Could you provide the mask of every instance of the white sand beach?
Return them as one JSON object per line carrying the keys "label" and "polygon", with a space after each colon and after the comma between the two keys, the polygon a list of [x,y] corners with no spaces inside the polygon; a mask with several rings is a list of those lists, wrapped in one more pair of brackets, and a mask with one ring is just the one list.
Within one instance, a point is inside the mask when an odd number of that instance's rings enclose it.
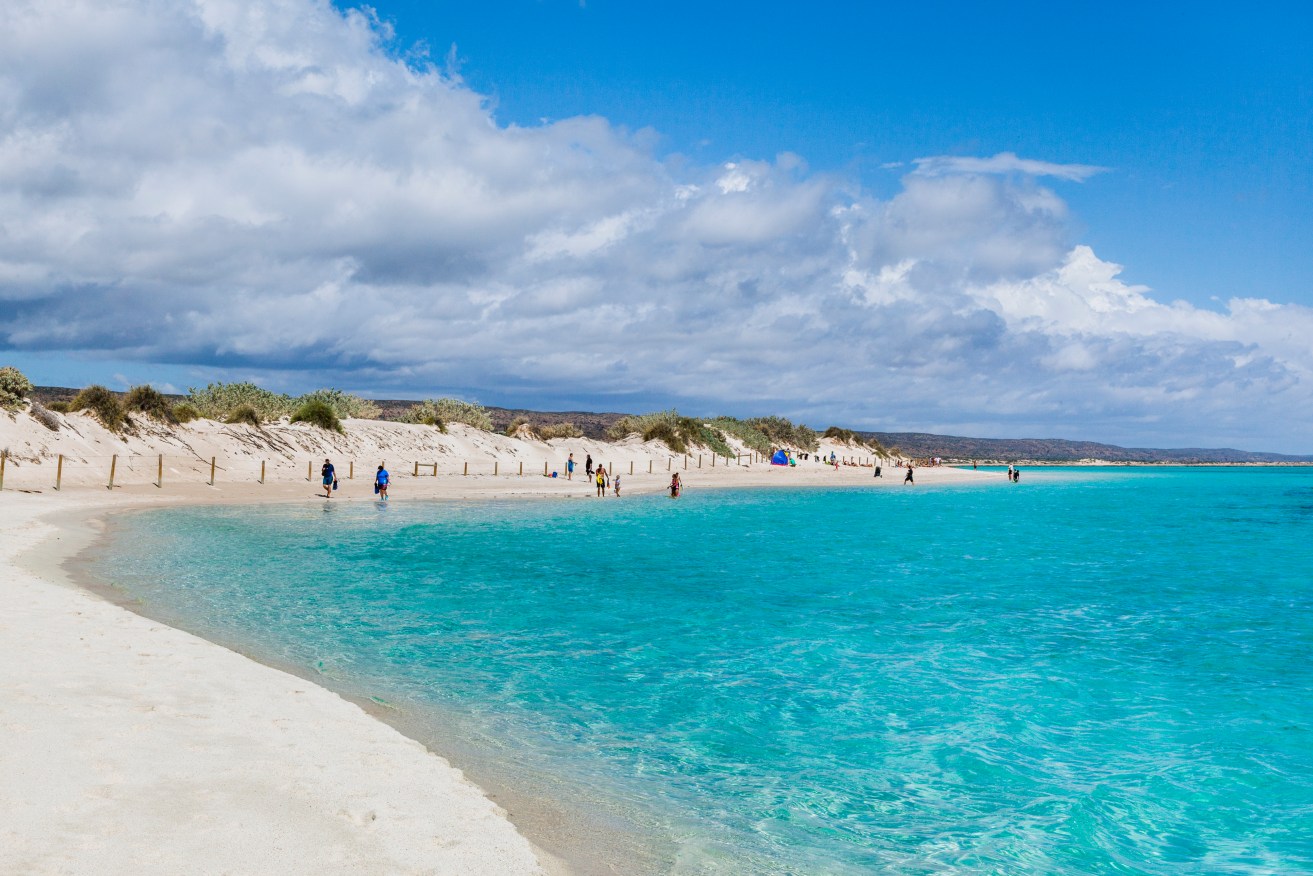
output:
{"label": "white sand beach", "polygon": [[[56,432],[21,414],[0,416],[0,447],[8,449],[0,504],[0,710],[5,743],[0,750],[0,873],[353,873],[519,874],[568,871],[565,865],[530,844],[499,807],[449,763],[332,692],[121,608],[70,581],[60,562],[93,542],[100,519],[126,510],[171,503],[324,502],[316,474],[324,456],[333,458],[342,481],[333,502],[373,501],[372,474],[381,461],[393,472],[392,500],[527,497],[598,499],[580,470],[573,479],[543,477],[543,465],[564,475],[566,454],[605,462],[621,474],[625,493],[660,492],[678,470],[688,490],[744,486],[901,486],[902,472],[883,459],[884,478],[873,479],[873,468],[801,462],[793,469],[737,460],[671,454],[663,444],[559,439],[546,443],[509,438],[456,425],[445,435],[430,427],[351,420],[342,436],[302,425],[232,426],[203,421],[181,427],[142,425],[129,437],[111,434],[85,414],[62,416]],[[997,477],[949,468],[917,469],[917,485]],[[825,444],[821,453],[869,458],[869,450]],[[60,491],[53,490],[61,454]]]}

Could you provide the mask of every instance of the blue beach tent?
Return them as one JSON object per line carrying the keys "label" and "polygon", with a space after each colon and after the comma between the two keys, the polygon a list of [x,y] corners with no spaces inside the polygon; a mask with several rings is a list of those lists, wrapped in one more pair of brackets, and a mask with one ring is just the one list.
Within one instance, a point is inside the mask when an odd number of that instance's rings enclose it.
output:
{"label": "blue beach tent", "polygon": [[778,448],[774,453],[771,459],[771,465],[782,465],[787,466],[790,462],[788,456],[784,450]]}

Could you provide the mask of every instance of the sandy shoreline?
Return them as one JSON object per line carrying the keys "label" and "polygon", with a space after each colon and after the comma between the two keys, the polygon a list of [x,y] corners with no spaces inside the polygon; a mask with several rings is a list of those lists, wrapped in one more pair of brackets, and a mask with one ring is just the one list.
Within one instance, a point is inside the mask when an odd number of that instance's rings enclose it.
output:
{"label": "sandy shoreline", "polygon": [[[30,452],[20,480],[11,466],[0,499],[0,566],[4,573],[0,641],[0,722],[7,730],[0,762],[6,781],[0,795],[0,872],[495,873],[588,872],[586,845],[603,837],[566,836],[550,851],[534,847],[488,796],[444,760],[338,694],[127,610],[71,582],[59,565],[94,540],[100,519],[127,509],[186,504],[324,501],[304,479],[304,462],[290,455],[281,463],[281,477],[206,485],[204,454],[188,449],[193,466],[175,469],[160,488],[140,476],[110,492],[94,478],[68,478],[59,492],[50,490],[57,444],[47,443]],[[393,501],[558,498],[597,499],[580,476],[571,481],[516,474],[527,455],[565,457],[558,447],[477,447],[478,442],[522,442],[483,433],[452,438],[466,445],[430,453],[431,457],[477,451],[499,463],[501,473],[420,477],[398,471]],[[792,471],[763,465],[725,467],[681,470],[689,489],[770,486],[899,486],[900,471],[875,481],[870,468],[802,464]],[[643,473],[643,458],[676,464],[664,446],[611,446],[577,439],[576,460],[587,454],[631,457],[621,469],[626,493],[659,492],[669,483],[666,472]],[[366,460],[387,453],[404,459],[409,432],[345,449]],[[340,489],[334,502],[371,502],[370,465]],[[952,468],[917,471],[919,483],[967,482],[995,477]],[[88,460],[101,448],[82,435],[79,449]],[[296,447],[297,451],[329,454],[344,447]],[[580,825],[560,824],[560,831],[579,834]],[[79,432],[94,433],[94,424],[80,423]],[[552,851],[573,859],[569,869]]]}

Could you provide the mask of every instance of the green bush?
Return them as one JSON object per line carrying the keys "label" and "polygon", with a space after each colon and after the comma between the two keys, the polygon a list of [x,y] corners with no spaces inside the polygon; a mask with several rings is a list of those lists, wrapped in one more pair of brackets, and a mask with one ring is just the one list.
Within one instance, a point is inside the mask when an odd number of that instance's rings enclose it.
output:
{"label": "green bush", "polygon": [[262,424],[262,420],[254,407],[250,405],[240,405],[231,411],[225,419],[225,422],[229,424],[245,424],[260,428]]}
{"label": "green bush", "polygon": [[860,444],[864,443],[860,437],[852,430],[835,426],[831,426],[824,432],[822,437],[847,444]]}
{"label": "green bush", "polygon": [[377,419],[381,413],[380,408],[372,401],[336,389],[324,388],[301,396],[295,400],[294,406],[298,408],[310,402],[323,402],[332,408],[336,416],[342,419],[350,418],[361,419]]}
{"label": "green bush", "polygon": [[491,418],[485,409],[479,405],[452,398],[443,398],[435,400],[428,399],[409,408],[400,418],[402,422],[433,425],[445,432],[447,423],[463,423],[485,431],[492,431],[493,427]]}
{"label": "green bush", "polygon": [[68,408],[70,412],[86,410],[91,412],[108,430],[117,431],[127,423],[126,413],[118,396],[103,386],[91,385],[81,390],[69,404]]}
{"label": "green bush", "polygon": [[508,425],[504,433],[507,437],[515,437],[521,428],[530,425],[528,418],[520,416],[513,419]]}
{"label": "green bush", "polygon": [[735,438],[751,449],[763,455],[769,455],[774,448],[772,442],[763,432],[743,421],[732,417],[718,417],[711,421],[709,425],[724,434]]}
{"label": "green bush", "polygon": [[298,408],[291,417],[291,423],[304,422],[328,431],[344,432],[343,428],[339,419],[331,406],[325,402],[316,400],[305,403]]}
{"label": "green bush", "polygon": [[554,424],[545,424],[531,427],[531,432],[543,441],[560,438],[578,438],[583,437],[583,432],[572,423],[566,422]]}
{"label": "green bush", "polygon": [[149,385],[142,385],[131,388],[123,400],[123,405],[126,411],[139,411],[159,421],[170,423],[176,422],[173,417],[171,403],[159,392]]}
{"label": "green bush", "polygon": [[12,411],[21,409],[28,393],[32,392],[33,386],[26,376],[16,368],[11,366],[0,367],[0,408]]}
{"label": "green bush", "polygon": [[201,413],[194,405],[188,402],[180,402],[172,407],[171,414],[175,422],[180,423],[187,423],[197,419],[201,418]]}
{"label": "green bush", "polygon": [[222,421],[239,406],[248,405],[254,409],[262,422],[272,421],[289,414],[297,407],[289,396],[273,392],[248,382],[234,383],[211,383],[204,389],[190,388],[188,401],[206,418]]}
{"label": "green bush", "polygon": [[723,435],[715,429],[694,418],[683,416],[673,409],[668,411],[655,412],[639,415],[628,415],[619,419],[607,429],[607,436],[613,440],[619,440],[637,433],[644,441],[661,440],[675,453],[688,453],[691,446],[704,446],[721,455],[733,455],[733,451],[725,441]]}
{"label": "green bush", "polygon": [[46,407],[50,410],[58,413],[65,414],[69,412],[69,403],[57,401],[56,402],[52,402]]}
{"label": "green bush", "polygon": [[816,432],[808,427],[793,423],[786,418],[774,416],[747,419],[746,423],[764,434],[775,447],[788,447],[806,451],[815,451],[819,445]]}

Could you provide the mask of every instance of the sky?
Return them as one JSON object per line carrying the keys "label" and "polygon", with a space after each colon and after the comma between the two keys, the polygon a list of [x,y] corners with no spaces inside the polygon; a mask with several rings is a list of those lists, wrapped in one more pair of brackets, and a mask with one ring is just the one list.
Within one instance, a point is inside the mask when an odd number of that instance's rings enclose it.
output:
{"label": "sky", "polygon": [[44,385],[153,383],[164,390],[246,378],[291,393],[329,385],[377,397],[456,396],[513,407],[789,416],[812,425],[1005,437],[1064,437],[1139,446],[1217,446],[1313,453],[1313,161],[1313,12],[1289,5],[958,3],[710,4],[552,0],[470,3],[385,0],[369,7],[304,0],[14,0],[0,29],[0,358]]}

